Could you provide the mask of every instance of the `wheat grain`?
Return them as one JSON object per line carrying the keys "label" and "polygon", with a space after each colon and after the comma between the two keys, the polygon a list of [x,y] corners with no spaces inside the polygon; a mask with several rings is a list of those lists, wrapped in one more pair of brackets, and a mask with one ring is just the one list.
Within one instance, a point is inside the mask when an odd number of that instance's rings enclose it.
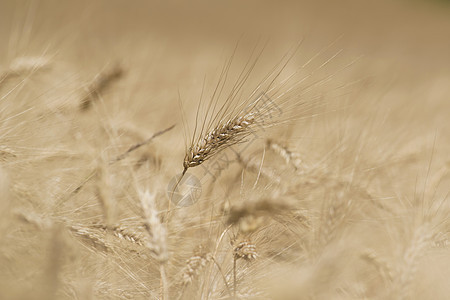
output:
{"label": "wheat grain", "polygon": [[243,259],[249,261],[255,260],[258,256],[258,254],[256,250],[256,246],[252,243],[248,241],[244,241],[237,243],[237,244],[233,249],[233,253],[235,258],[238,259],[242,258]]}

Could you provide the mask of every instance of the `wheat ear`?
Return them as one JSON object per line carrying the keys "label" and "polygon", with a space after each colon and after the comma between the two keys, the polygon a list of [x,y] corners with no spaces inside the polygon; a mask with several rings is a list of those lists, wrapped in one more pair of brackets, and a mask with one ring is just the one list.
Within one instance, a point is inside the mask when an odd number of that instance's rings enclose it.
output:
{"label": "wheat ear", "polygon": [[244,115],[235,117],[224,123],[220,123],[212,130],[208,133],[197,143],[189,148],[185,156],[183,164],[184,172],[189,168],[197,166],[201,164],[222,150],[241,141],[250,134],[252,125],[256,124],[255,113],[251,112]]}
{"label": "wheat ear", "polygon": [[[241,113],[225,122],[220,122],[209,132],[204,137],[200,137],[199,141],[191,146],[187,151],[183,163],[183,170],[172,192],[171,201],[176,189],[189,168],[198,166],[221,151],[233,145],[243,141],[251,133],[257,122],[256,118],[259,113],[255,112],[249,112],[247,113]],[[168,214],[170,211],[170,201],[169,205]]]}
{"label": "wheat ear", "polygon": [[93,102],[98,96],[100,94],[114,82],[122,77],[124,73],[124,71],[120,65],[117,64],[104,70],[95,76],[95,77],[89,84],[85,92],[85,93],[80,102],[80,110],[88,110]]}

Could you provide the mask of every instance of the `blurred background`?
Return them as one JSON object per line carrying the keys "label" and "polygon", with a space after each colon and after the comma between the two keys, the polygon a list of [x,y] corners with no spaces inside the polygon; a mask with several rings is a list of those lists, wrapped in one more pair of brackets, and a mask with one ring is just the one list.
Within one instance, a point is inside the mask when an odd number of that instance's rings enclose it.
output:
{"label": "blurred background", "polygon": [[[260,39],[269,42],[268,53],[274,52],[274,57],[278,57],[295,44],[303,40],[300,55],[308,58],[327,46],[336,52],[343,48],[348,62],[360,56],[362,61],[355,65],[367,76],[393,83],[404,84],[410,94],[423,94],[422,86],[430,84],[430,92],[439,95],[449,76],[448,66],[450,59],[450,5],[448,1],[339,1],[228,1],[222,2],[196,1],[187,3],[180,1],[80,1],[14,1],[2,0],[0,6],[0,43],[0,65],[7,67],[15,57],[45,55],[79,66],[81,72],[95,72],[114,62],[133,65],[133,71],[126,78],[140,77],[138,81],[130,79],[136,86],[132,93],[140,93],[143,87],[147,90],[156,84],[159,88],[152,92],[154,97],[168,90],[174,90],[199,84],[205,75],[210,76],[215,73],[238,40]],[[420,97],[421,104],[432,100]]]}

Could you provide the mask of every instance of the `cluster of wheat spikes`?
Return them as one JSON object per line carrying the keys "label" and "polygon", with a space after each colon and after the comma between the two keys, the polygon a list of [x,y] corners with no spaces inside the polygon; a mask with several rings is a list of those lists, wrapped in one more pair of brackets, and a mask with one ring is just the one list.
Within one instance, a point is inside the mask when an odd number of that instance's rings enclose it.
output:
{"label": "cluster of wheat spikes", "polygon": [[[449,141],[440,137],[441,132],[448,133],[448,76],[427,78],[434,72],[423,72],[416,97],[411,92],[411,81],[391,87],[391,81],[362,80],[370,70],[383,78],[390,75],[371,59],[349,69],[355,60],[326,38],[323,48],[305,42],[286,51],[282,43],[270,57],[270,44],[239,42],[227,59],[206,59],[218,49],[208,48],[196,60],[176,42],[170,42],[174,53],[165,52],[152,68],[148,53],[157,49],[158,42],[129,47],[115,41],[119,57],[98,53],[83,38],[79,48],[90,50],[84,66],[80,49],[60,49],[57,55],[29,48],[30,55],[13,54],[1,59],[0,80],[0,300],[112,299],[272,299],[276,300],[373,299],[449,299],[450,258],[449,193],[450,179]],[[203,192],[188,206],[173,206],[173,192],[181,186],[187,191],[182,179],[198,177]],[[177,94],[172,91],[180,83],[178,101],[182,115],[181,122],[174,118]],[[186,130],[183,150],[181,129]],[[439,132],[432,126],[443,123]],[[384,98],[386,87],[393,90]]]}

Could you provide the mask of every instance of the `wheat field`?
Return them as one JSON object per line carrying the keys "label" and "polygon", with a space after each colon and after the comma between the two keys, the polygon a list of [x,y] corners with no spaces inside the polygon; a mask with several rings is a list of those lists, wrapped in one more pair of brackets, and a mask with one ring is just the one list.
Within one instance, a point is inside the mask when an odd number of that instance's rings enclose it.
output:
{"label": "wheat field", "polygon": [[215,2],[110,1],[0,0],[0,299],[450,299],[450,7],[447,1],[323,1],[315,2],[235,1]]}

